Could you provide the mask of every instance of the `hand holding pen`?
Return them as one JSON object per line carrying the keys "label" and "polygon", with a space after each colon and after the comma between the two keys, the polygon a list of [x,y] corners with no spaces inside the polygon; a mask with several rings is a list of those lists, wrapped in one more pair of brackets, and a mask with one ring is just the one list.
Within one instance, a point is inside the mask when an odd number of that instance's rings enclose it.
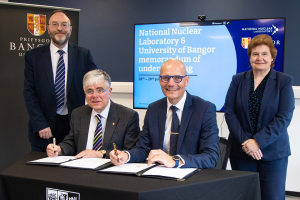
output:
{"label": "hand holding pen", "polygon": [[115,143],[113,143],[114,151],[115,155],[117,158],[117,162],[119,163],[118,153],[117,148]]}
{"label": "hand holding pen", "polygon": [[118,151],[115,143],[113,143],[113,149],[110,153],[110,158],[111,162],[115,165],[123,165],[128,159],[128,154],[124,152],[120,151]]}
{"label": "hand holding pen", "polygon": [[61,154],[61,150],[60,146],[56,145],[56,141],[54,137],[53,139],[53,144],[49,144],[46,149],[46,152],[49,157],[51,157],[56,156]]}

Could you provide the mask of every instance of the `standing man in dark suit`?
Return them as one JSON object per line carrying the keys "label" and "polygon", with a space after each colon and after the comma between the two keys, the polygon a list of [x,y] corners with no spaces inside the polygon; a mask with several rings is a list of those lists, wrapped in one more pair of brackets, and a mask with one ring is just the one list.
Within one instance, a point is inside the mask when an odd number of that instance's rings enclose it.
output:
{"label": "standing man in dark suit", "polygon": [[89,71],[97,68],[94,62],[90,51],[89,50],[68,42],[72,31],[71,21],[63,10],[56,10],[51,14],[47,28],[51,39],[51,43],[40,47],[35,48],[25,53],[24,88],[23,94],[27,110],[29,115],[28,134],[29,140],[31,144],[32,151],[46,151],[47,145],[51,142],[51,138],[55,137],[59,143],[68,133],[70,129],[69,122],[71,116],[72,110],[80,106],[84,105],[84,92],[82,88],[82,79],[85,73]]}
{"label": "standing man in dark suit", "polygon": [[54,147],[53,144],[49,144],[47,148],[47,156],[64,155],[72,155],[76,153],[78,158],[81,157],[105,157],[106,151],[109,151],[113,149],[113,143],[115,143],[118,148],[126,150],[131,149],[135,144],[138,138],[140,131],[138,113],[133,110],[118,104],[117,104],[110,100],[112,90],[111,85],[111,80],[108,74],[101,70],[92,70],[85,75],[83,81],[84,90],[86,95],[86,102],[89,104],[78,108],[73,111],[71,121],[71,131],[62,142]]}
{"label": "standing man in dark suit", "polygon": [[183,167],[188,168],[192,167],[201,168],[214,168],[218,159],[218,150],[219,144],[218,129],[216,119],[216,110],[215,105],[196,96],[190,95],[184,88],[188,86],[189,80],[189,76],[187,76],[185,65],[181,61],[174,59],[170,59],[162,65],[160,73],[160,84],[163,92],[166,97],[155,102],[149,105],[144,122],[143,130],[140,134],[139,139],[135,147],[125,152],[118,151],[118,156],[115,156],[114,151],[110,152],[110,159],[116,165],[123,164],[127,162],[144,162],[148,156],[148,164],[158,162],[168,167]]}

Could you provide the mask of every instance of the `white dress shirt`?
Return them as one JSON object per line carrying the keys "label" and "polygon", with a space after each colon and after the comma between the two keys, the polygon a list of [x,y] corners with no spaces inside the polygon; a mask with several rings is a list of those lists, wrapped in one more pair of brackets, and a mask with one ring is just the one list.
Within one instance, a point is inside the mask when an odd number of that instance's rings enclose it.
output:
{"label": "white dress shirt", "polygon": [[[57,114],[62,115],[66,115],[68,114],[67,101],[67,82],[68,64],[68,42],[61,50],[63,50],[65,53],[63,55],[65,66],[65,100],[64,104],[61,108],[56,111]],[[50,48],[52,65],[53,75],[54,85],[56,76],[57,66],[59,60],[60,54],[56,51],[60,50],[60,49],[51,43],[50,44]]]}
{"label": "white dress shirt", "polygon": [[86,149],[93,149],[94,134],[97,126],[97,119],[96,115],[99,114],[101,115],[102,131],[102,143],[103,145],[105,129],[106,125],[107,119],[108,116],[111,103],[109,99],[109,101],[107,106],[101,113],[97,113],[93,108],[91,115],[90,123],[89,127],[88,136],[86,147]]}

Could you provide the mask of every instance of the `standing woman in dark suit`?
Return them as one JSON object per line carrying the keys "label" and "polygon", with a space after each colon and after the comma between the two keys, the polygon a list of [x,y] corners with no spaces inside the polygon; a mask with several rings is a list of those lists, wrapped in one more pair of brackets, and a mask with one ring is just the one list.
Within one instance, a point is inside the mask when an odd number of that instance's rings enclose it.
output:
{"label": "standing woman in dark suit", "polygon": [[285,199],[285,184],[288,160],[288,156],[291,155],[289,140],[287,130],[292,118],[294,107],[294,95],[292,87],[293,79],[291,76],[278,72],[273,69],[277,51],[270,36],[266,35],[258,35],[251,40],[248,49],[248,55],[250,59],[251,70],[234,75],[227,94],[225,104],[225,117],[230,132],[229,139],[232,143],[232,148],[230,156],[231,166],[233,170],[238,170],[258,172],[260,177],[261,194],[262,200],[267,200]]}

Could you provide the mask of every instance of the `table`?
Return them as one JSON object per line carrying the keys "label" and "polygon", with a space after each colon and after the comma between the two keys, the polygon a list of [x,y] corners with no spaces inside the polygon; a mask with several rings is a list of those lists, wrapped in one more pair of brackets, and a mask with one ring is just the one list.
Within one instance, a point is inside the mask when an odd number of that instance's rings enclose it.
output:
{"label": "table", "polygon": [[[73,169],[51,166],[28,165],[24,162],[46,157],[46,153],[36,152],[31,152],[0,174],[0,199],[6,200],[25,199],[38,200],[45,199],[47,188],[51,188],[79,193],[81,200],[95,200],[99,199],[112,200],[117,200],[122,199],[127,200],[136,200],[140,199],[144,200],[153,199],[157,200],[166,199],[186,199],[191,200],[195,199],[222,200],[228,199],[229,200],[236,199],[251,200],[260,199],[260,190],[259,177],[258,173],[229,170],[211,169],[203,169],[191,177],[184,181],[177,181],[160,179],[143,177],[139,177],[132,175],[124,175],[97,173],[91,170]],[[79,200],[74,197],[67,200]]]}

